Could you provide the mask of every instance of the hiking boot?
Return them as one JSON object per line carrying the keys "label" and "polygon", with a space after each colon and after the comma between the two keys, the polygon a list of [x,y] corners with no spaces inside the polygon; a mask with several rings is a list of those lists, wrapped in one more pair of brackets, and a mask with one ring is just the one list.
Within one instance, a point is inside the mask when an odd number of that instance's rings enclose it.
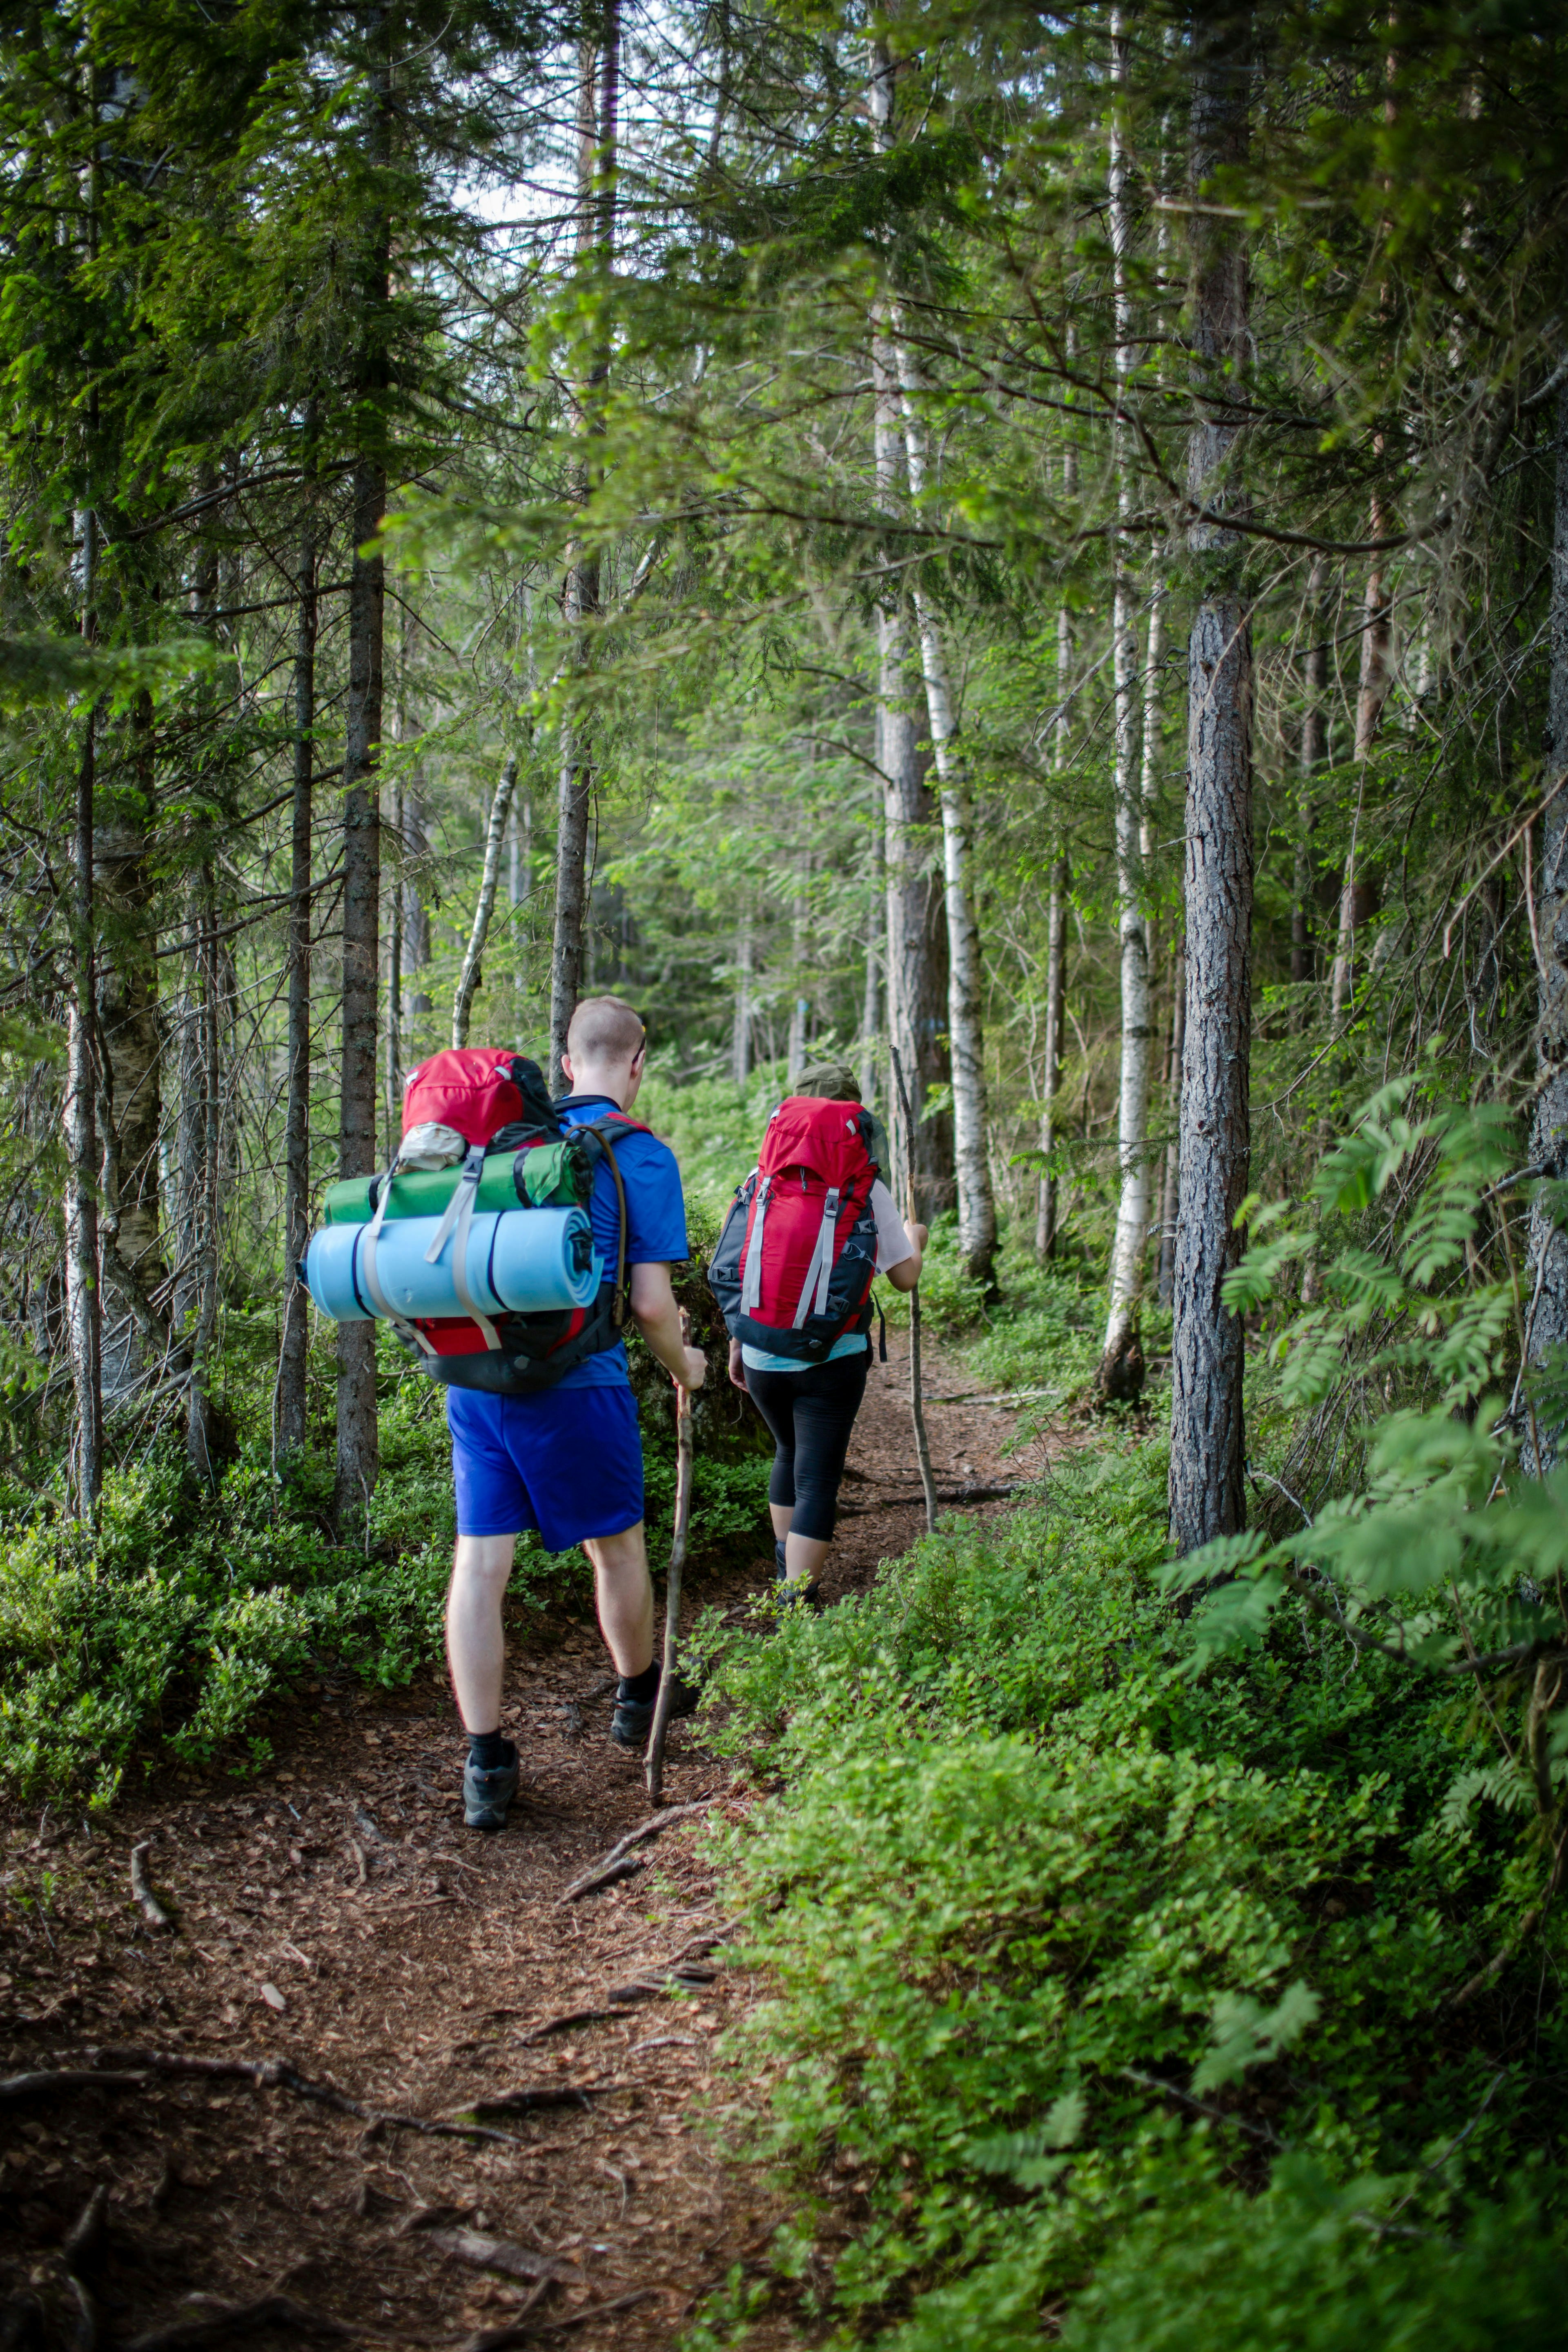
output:
{"label": "hiking boot", "polygon": [[822,1599],[820,1583],[817,1580],[807,1583],[781,1575],[774,1584],[773,1592],[774,1604],[783,1612],[805,1607],[819,1613],[825,1605]]}
{"label": "hiking boot", "polygon": [[519,1761],[515,1752],[510,1762],[488,1770],[479,1769],[471,1759],[465,1765],[463,1779],[464,1820],[468,1828],[490,1833],[504,1829],[508,1809],[517,1794],[520,1778]]}
{"label": "hiking boot", "polygon": [[[611,1738],[618,1744],[628,1748],[645,1748],[651,1732],[658,1699],[657,1692],[654,1698],[643,1703],[616,1696],[610,1726]],[[700,1702],[700,1690],[678,1675],[673,1680],[669,1720],[691,1716]]]}

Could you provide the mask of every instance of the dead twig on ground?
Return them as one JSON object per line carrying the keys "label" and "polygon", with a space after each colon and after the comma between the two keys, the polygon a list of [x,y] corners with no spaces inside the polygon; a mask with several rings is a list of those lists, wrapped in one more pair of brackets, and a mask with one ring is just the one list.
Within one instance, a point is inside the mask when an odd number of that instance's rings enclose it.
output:
{"label": "dead twig on ground", "polygon": [[528,2280],[582,2284],[583,2273],[579,2266],[552,2256],[538,2253],[512,2241],[495,2238],[465,2227],[431,2229],[418,2232],[424,2242],[438,2252],[478,2267]]}
{"label": "dead twig on ground", "polygon": [[449,2111],[453,2116],[519,2114],[570,2107],[589,2108],[593,2097],[619,2090],[625,2086],[613,2081],[584,2085],[564,2084],[526,2085],[487,2095],[465,2102]]}
{"label": "dead twig on ground", "polygon": [[574,1883],[560,1898],[561,1906],[580,1900],[591,1894],[604,1890],[640,1874],[647,1866],[643,1858],[634,1855],[624,1855],[616,1859],[608,1860]]}
{"label": "dead twig on ground", "polygon": [[152,1841],[142,1841],[132,1847],[130,1859],[130,1880],[132,1895],[150,1928],[160,1933],[171,1931],[174,1922],[153,1892],[147,1875],[146,1860]]}
{"label": "dead twig on ground", "polygon": [[666,2286],[644,2286],[605,2303],[594,2304],[559,2319],[540,2319],[519,2316],[500,2329],[467,2340],[458,2352],[505,2352],[538,2335],[567,2331],[588,2326],[612,2315],[627,2310],[658,2294],[676,2291]]}
{"label": "dead twig on ground", "polygon": [[0,2079],[0,2105],[23,2103],[30,2099],[89,2088],[118,2090],[146,2087],[147,2073],[112,2072],[87,2068],[65,2067],[35,2070]]}
{"label": "dead twig on ground", "polygon": [[[284,2062],[274,2059],[228,2059],[111,2046],[101,2054],[153,2073],[244,2083],[256,2091],[280,2089],[364,2123],[374,2131],[391,2129],[409,2130],[424,2136],[480,2139],[515,2147],[527,2146],[517,2136],[476,2124],[467,2125],[379,2108],[303,2075]],[[106,2083],[145,2081],[145,2076],[120,2076],[79,2069],[58,2074],[56,2087],[81,2088]]]}

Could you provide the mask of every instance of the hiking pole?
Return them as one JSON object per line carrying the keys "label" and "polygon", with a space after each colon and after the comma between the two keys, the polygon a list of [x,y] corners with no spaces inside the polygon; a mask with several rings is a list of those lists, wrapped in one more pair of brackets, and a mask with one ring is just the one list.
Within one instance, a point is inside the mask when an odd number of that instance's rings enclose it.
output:
{"label": "hiking pole", "polygon": [[[677,1481],[674,1520],[667,1587],[667,1606],[661,1676],[647,1754],[647,1783],[650,1802],[656,1807],[661,1804],[664,1747],[675,1682],[682,1573],[687,1549],[691,1502],[693,1455],[691,1391],[677,1381]],[[679,1311],[680,1334],[684,1346],[690,1344],[690,1319],[687,1309]]]}
{"label": "hiking pole", "polygon": [[[928,1531],[933,1531],[936,1524],[937,1500],[923,1413],[921,1359],[921,1316],[918,1284],[910,1292],[910,1406],[918,1463],[923,1492]],[[915,1158],[915,1125],[897,1048],[890,1045],[891,1061],[902,1113],[905,1134],[907,1216],[911,1226],[915,1222],[914,1165]]]}

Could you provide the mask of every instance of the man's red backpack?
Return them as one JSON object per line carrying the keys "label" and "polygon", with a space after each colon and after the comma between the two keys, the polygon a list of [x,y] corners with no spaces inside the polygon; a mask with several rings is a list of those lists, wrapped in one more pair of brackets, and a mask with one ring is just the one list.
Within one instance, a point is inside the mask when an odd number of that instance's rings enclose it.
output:
{"label": "man's red backpack", "polygon": [[[458,1048],[439,1052],[412,1072],[405,1085],[402,1118],[403,1144],[392,1169],[368,1181],[365,1211],[374,1217],[401,1168],[460,1167],[443,1223],[459,1228],[479,1198],[488,1159],[511,1155],[511,1206],[591,1202],[595,1173],[602,1159],[611,1170],[620,1209],[617,1267],[586,1307],[527,1314],[441,1318],[410,1327],[422,1369],[445,1384],[510,1394],[547,1390],[590,1356],[616,1345],[622,1337],[628,1297],[626,1265],[627,1215],[624,1186],[613,1146],[621,1136],[651,1131],[618,1111],[569,1126],[561,1121],[538,1066],[530,1059],[494,1049]],[[542,1169],[533,1155],[552,1152],[550,1169]]]}
{"label": "man's red backpack", "polygon": [[764,1352],[816,1362],[847,1332],[869,1330],[878,1238],[870,1192],[878,1173],[871,1150],[871,1115],[858,1103],[792,1096],[780,1104],[769,1120],[757,1167],[735,1193],[707,1273],[731,1336]]}

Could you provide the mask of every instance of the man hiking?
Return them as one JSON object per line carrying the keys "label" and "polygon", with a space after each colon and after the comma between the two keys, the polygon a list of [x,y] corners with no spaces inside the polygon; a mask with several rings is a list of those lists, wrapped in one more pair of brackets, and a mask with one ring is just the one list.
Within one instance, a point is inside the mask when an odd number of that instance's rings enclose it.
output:
{"label": "man hiking", "polygon": [[[654,1599],[646,1550],[640,1430],[623,1339],[615,1341],[540,1392],[510,1395],[458,1386],[447,1390],[459,1528],[446,1618],[448,1662],[457,1705],[470,1744],[463,1781],[465,1822],[475,1830],[500,1831],[520,1783],[517,1749],[500,1731],[504,1659],[502,1605],[519,1533],[534,1528],[551,1553],[583,1546],[594,1568],[598,1622],[619,1677],[610,1735],[625,1748],[642,1748],[650,1729],[661,1675],[654,1649]],[[630,1314],[653,1353],[681,1386],[699,1389],[706,1369],[703,1353],[682,1343],[670,1269],[689,1255],[683,1194],[675,1155],[645,1128],[628,1128],[611,1145],[625,1191]],[[578,1003],[562,1066],[573,1091],[555,1106],[563,1125],[587,1124],[630,1111],[645,1072],[646,1030],[636,1010],[616,996],[595,996]],[[596,1166],[590,1205],[595,1245],[607,1269],[616,1267],[620,1245],[620,1198],[606,1154]],[[697,1695],[682,1685],[674,1692],[674,1714],[690,1713]]]}

